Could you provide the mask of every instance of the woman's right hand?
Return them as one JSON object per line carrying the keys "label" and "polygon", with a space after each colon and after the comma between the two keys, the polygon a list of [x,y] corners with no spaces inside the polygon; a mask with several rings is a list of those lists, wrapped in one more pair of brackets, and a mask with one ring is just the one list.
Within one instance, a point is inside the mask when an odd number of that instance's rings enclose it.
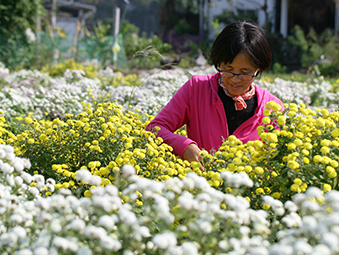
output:
{"label": "woman's right hand", "polygon": [[202,171],[203,171],[203,167],[202,162],[203,156],[200,155],[201,150],[200,149],[196,144],[192,143],[190,144],[189,144],[185,151],[183,155],[183,159],[189,161],[189,162],[196,161],[201,163],[202,167]]}

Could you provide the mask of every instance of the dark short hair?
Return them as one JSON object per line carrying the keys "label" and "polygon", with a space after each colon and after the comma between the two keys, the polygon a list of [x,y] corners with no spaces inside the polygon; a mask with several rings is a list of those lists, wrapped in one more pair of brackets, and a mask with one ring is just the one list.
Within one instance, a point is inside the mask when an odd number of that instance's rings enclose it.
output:
{"label": "dark short hair", "polygon": [[237,21],[227,25],[217,37],[213,44],[211,51],[211,58],[213,65],[217,68],[220,63],[224,62],[225,64],[232,63],[235,57],[241,52],[247,53],[250,60],[254,65],[262,71],[267,70],[270,66],[272,59],[272,54],[266,37],[262,29],[256,24],[245,21]]}

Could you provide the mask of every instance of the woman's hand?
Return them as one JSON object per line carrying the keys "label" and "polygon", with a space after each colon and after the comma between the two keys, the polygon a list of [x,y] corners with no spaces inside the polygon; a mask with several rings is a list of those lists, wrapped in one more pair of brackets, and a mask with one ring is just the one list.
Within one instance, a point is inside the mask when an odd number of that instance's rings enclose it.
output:
{"label": "woman's hand", "polygon": [[195,161],[200,162],[201,166],[202,164],[202,169],[200,170],[204,171],[204,169],[202,163],[203,156],[202,156],[199,154],[201,151],[199,147],[196,144],[192,143],[190,144],[189,144],[185,151],[183,155],[183,159],[188,161],[190,162]]}

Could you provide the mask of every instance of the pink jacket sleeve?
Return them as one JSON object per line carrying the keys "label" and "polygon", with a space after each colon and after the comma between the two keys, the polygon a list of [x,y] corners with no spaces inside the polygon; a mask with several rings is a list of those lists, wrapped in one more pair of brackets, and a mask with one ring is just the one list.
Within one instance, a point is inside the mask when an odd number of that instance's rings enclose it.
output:
{"label": "pink jacket sleeve", "polygon": [[183,155],[186,149],[189,144],[193,143],[197,144],[196,142],[182,135],[174,134],[175,131],[187,123],[189,120],[188,115],[189,117],[190,105],[189,106],[190,97],[189,92],[191,84],[191,78],[177,91],[170,101],[146,127],[146,131],[147,130],[154,132],[157,131],[153,128],[157,126],[161,128],[156,134],[163,139],[166,144],[170,145],[173,149],[173,153],[183,158]]}

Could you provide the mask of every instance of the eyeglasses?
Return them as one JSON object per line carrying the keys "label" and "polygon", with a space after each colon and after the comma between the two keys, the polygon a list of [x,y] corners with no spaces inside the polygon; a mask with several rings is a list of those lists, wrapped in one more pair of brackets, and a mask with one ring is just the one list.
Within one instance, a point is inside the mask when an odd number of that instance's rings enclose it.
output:
{"label": "eyeglasses", "polygon": [[233,78],[236,74],[240,80],[249,81],[256,77],[259,70],[258,68],[253,75],[249,74],[239,74],[228,71],[220,70],[219,68],[217,69],[221,76],[225,77],[226,78]]}

